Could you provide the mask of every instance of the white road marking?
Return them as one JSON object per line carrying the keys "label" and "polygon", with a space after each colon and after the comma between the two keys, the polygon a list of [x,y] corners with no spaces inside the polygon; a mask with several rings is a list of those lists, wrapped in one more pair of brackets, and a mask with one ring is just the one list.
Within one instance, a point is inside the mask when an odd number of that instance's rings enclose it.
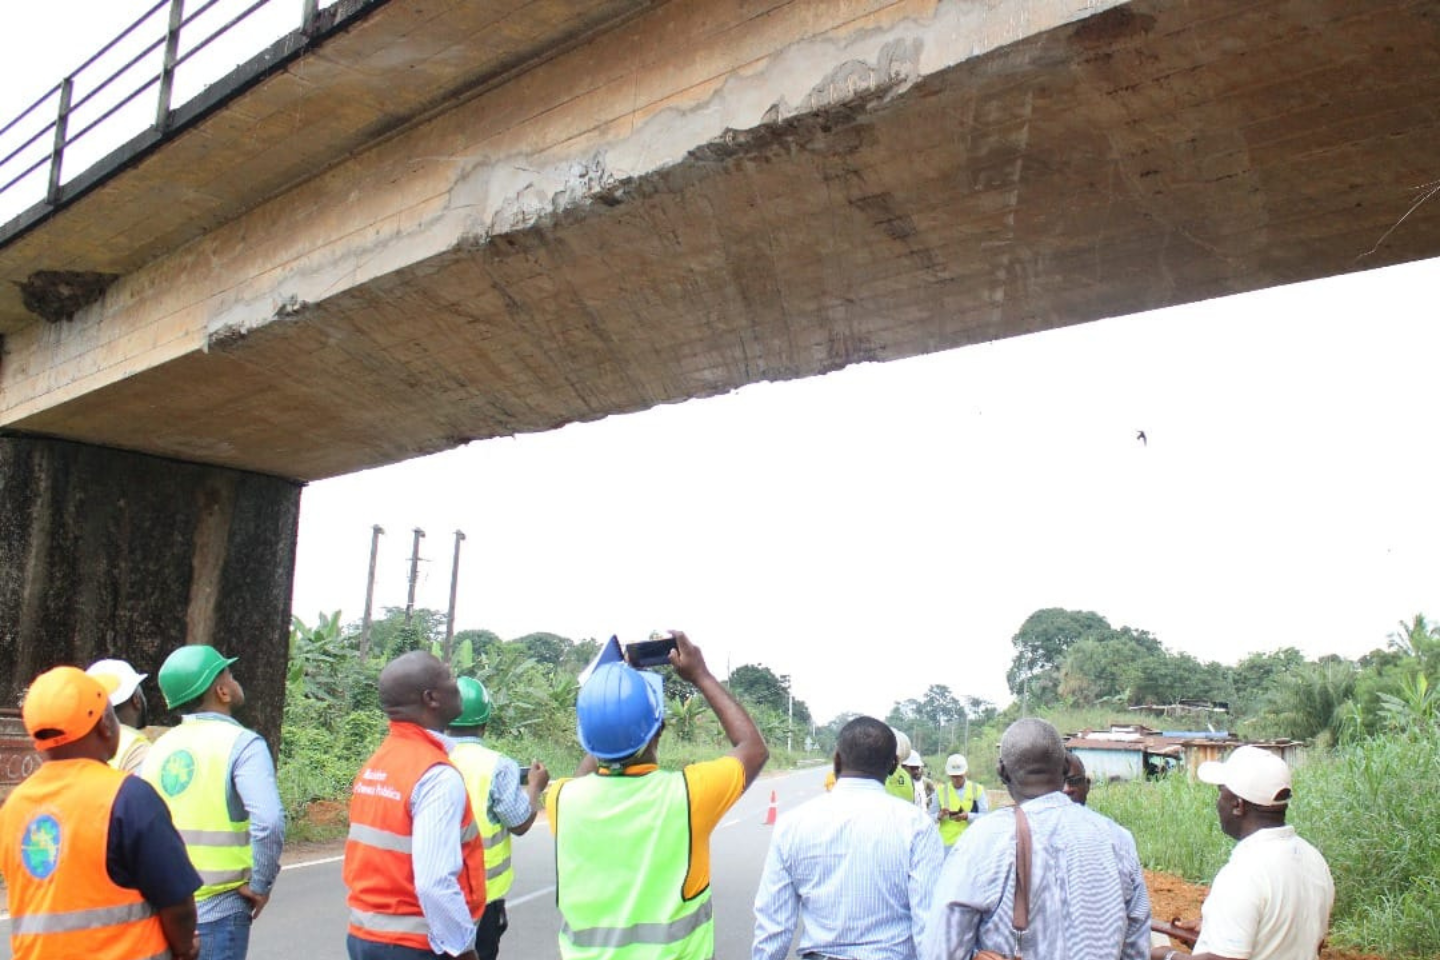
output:
{"label": "white road marking", "polygon": [[546,895],[554,893],[556,888],[553,884],[520,897],[512,899],[507,897],[506,900],[507,907],[519,905]]}
{"label": "white road marking", "polygon": [[282,865],[281,870],[291,870],[338,862],[343,860],[343,855],[339,855],[330,857],[307,861]]}

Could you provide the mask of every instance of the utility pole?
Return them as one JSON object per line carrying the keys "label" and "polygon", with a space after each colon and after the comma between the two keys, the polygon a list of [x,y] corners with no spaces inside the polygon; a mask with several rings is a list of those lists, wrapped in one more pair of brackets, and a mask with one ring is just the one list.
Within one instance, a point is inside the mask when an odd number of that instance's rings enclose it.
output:
{"label": "utility pole", "polygon": [[379,538],[385,532],[380,525],[376,524],[372,526],[372,539],[370,555],[365,604],[359,641],[359,657],[362,664],[367,660],[369,648],[369,640],[372,623],[373,598]]}
{"label": "utility pole", "polygon": [[454,531],[455,538],[449,605],[446,626],[446,631],[443,648],[444,662],[448,665],[452,664],[454,625],[458,584],[458,569],[460,557],[461,543],[466,539],[465,535],[460,529]]}
{"label": "utility pole", "polygon": [[414,605],[414,601],[418,578],[419,547],[421,539],[425,536],[425,532],[420,528],[416,527],[413,531],[414,534],[407,601],[404,623],[407,628],[411,625]]}

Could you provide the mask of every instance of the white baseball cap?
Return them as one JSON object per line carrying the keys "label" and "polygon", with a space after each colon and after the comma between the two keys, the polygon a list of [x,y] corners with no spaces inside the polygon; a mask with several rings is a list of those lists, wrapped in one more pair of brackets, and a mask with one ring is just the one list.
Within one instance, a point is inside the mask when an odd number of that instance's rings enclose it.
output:
{"label": "white baseball cap", "polygon": [[118,680],[118,685],[108,697],[112,706],[119,706],[130,699],[139,685],[149,674],[138,674],[128,662],[116,659],[107,659],[95,662],[85,672],[94,677],[110,676]]}
{"label": "white baseball cap", "polygon": [[946,759],[945,770],[947,776],[956,776],[968,774],[968,762],[965,756],[958,754],[952,754]]}
{"label": "white baseball cap", "polygon": [[1288,804],[1291,794],[1291,772],[1287,763],[1273,752],[1246,744],[1234,750],[1225,761],[1208,761],[1199,765],[1197,775],[1201,781],[1226,788],[1245,801],[1262,806],[1276,806]]}

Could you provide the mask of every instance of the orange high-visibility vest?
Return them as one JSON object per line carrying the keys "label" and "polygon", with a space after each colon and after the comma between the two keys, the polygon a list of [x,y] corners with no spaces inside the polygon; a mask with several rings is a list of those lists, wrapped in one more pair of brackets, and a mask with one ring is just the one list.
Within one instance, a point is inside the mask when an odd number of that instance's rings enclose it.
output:
{"label": "orange high-visibility vest", "polygon": [[[350,911],[349,932],[360,939],[429,950],[428,925],[417,898],[411,854],[414,822],[409,806],[413,790],[427,770],[439,764],[451,766],[442,747],[420,727],[412,723],[391,722],[389,735],[357,776],[353,786],[350,807],[350,830],[344,855],[343,878],[349,892],[347,901]],[[484,846],[468,802],[456,827],[462,847],[463,865],[458,879],[473,919],[479,919],[486,903]]]}
{"label": "orange high-visibility vest", "polygon": [[170,956],[160,921],[138,890],[120,887],[109,876],[106,863],[112,807],[127,774],[94,759],[48,761],[14,790],[0,811],[0,869],[8,885],[12,949],[15,960],[37,960],[49,957],[84,957],[88,960],[146,960]]}

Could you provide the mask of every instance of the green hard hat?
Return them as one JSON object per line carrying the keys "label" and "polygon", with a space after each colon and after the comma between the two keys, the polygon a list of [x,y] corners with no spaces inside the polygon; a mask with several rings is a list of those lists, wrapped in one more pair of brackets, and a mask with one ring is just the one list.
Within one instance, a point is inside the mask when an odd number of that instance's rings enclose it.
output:
{"label": "green hard hat", "polygon": [[213,647],[206,645],[187,645],[179,648],[168,656],[158,672],[158,682],[169,709],[175,709],[203,695],[219,675],[239,658],[225,658]]}
{"label": "green hard hat", "polygon": [[461,713],[450,725],[456,727],[468,727],[484,725],[488,722],[492,708],[492,703],[487,690],[479,680],[468,677],[460,677],[458,681],[461,703]]}

